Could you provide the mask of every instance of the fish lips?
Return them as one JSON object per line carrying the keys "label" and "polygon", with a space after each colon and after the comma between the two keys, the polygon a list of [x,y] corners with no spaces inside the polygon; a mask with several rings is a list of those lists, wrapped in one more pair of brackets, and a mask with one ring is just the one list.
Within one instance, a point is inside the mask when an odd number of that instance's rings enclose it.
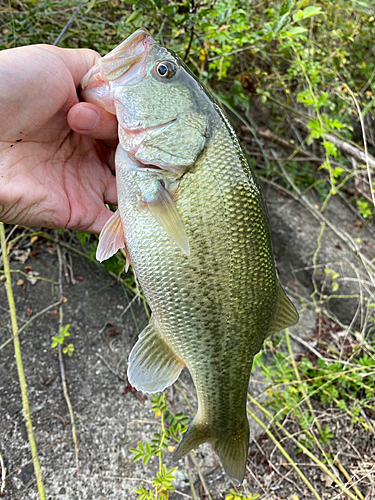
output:
{"label": "fish lips", "polygon": [[134,33],[113,50],[99,60],[81,80],[78,91],[81,100],[92,103],[104,108],[109,112],[115,114],[116,112],[113,100],[113,91],[117,86],[134,84],[143,79],[146,74],[146,57],[150,49],[156,42],[147,30],[141,29]]}

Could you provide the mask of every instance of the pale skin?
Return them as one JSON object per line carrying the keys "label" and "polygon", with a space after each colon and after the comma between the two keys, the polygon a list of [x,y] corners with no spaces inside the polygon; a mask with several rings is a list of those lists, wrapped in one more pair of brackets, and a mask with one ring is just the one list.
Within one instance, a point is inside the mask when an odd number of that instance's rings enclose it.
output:
{"label": "pale skin", "polygon": [[44,44],[0,51],[0,221],[5,223],[56,228],[66,228],[90,232],[98,234],[112,213],[104,204],[118,205],[114,173],[114,154],[117,141],[117,122],[115,116],[92,104],[79,103],[76,90],[81,79],[100,57],[96,52],[88,49],[62,49]]}

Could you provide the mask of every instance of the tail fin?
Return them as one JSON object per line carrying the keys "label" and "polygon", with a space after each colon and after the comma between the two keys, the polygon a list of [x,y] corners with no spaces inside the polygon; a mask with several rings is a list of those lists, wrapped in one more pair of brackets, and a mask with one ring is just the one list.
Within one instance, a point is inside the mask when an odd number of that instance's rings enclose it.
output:
{"label": "tail fin", "polygon": [[248,421],[245,414],[243,421],[243,425],[236,433],[224,432],[220,435],[212,429],[206,424],[199,423],[196,416],[174,454],[173,459],[177,461],[194,448],[205,442],[210,442],[221,460],[224,469],[229,478],[237,485],[241,484],[245,475],[250,433]]}

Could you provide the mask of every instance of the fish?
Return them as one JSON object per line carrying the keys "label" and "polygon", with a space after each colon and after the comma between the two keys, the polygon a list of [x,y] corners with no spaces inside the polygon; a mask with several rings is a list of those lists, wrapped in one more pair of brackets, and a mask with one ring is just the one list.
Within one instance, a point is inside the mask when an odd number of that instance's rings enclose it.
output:
{"label": "fish", "polygon": [[272,248],[269,218],[260,187],[232,126],[221,108],[206,88],[174,52],[156,42],[147,30],[141,28],[101,59],[82,79],[80,93],[82,99],[102,107],[117,116],[119,141],[115,158],[118,208],[101,231],[96,258],[102,262],[122,248],[126,250],[127,268],[131,264],[152,312],[148,326],[143,330],[129,356],[128,377],[130,384],[140,391],[151,393],[162,391],[175,382],[185,366],[190,373],[197,393],[198,407],[196,414],[174,453],[176,461],[204,442],[209,442],[219,457],[227,475],[236,485],[241,484],[245,474],[249,443],[249,426],[246,409],[248,385],[254,357],[268,336],[296,323],[299,315],[278,281]]}

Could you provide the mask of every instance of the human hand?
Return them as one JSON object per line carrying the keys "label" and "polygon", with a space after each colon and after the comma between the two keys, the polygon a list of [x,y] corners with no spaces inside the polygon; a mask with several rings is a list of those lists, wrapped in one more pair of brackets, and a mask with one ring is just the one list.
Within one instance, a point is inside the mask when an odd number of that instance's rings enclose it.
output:
{"label": "human hand", "polygon": [[95,63],[99,56],[96,52],[86,49],[63,49],[46,45],[36,45],[0,51],[0,79],[1,83],[0,104],[0,221],[5,223],[58,228],[67,228],[98,233],[112,213],[104,204],[117,204],[114,170],[114,146],[117,142],[117,122],[115,116],[92,104],[78,102],[76,89],[81,79]]}

